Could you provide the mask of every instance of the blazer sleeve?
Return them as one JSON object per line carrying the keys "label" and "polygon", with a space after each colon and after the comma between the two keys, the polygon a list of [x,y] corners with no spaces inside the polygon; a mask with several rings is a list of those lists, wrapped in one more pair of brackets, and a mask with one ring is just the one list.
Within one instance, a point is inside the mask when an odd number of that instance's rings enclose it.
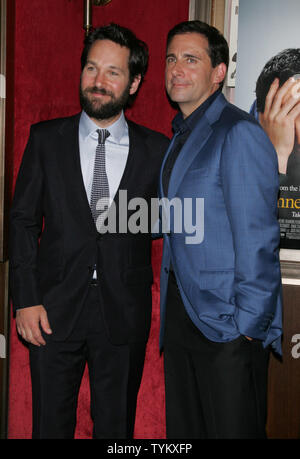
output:
{"label": "blazer sleeve", "polygon": [[38,287],[37,270],[37,259],[39,239],[42,230],[43,218],[42,206],[43,194],[43,173],[39,156],[34,127],[31,127],[29,139],[25,150],[16,182],[15,191],[10,214],[10,290],[13,302],[13,306],[14,310],[21,308],[42,304],[42,298]]}
{"label": "blazer sleeve", "polygon": [[268,137],[258,124],[247,120],[241,120],[233,126],[226,137],[222,152],[220,168],[226,208],[231,226],[235,256],[235,298],[236,304],[235,321],[241,334],[262,340],[266,346],[281,336],[281,278],[279,256],[280,231],[277,217],[278,179],[278,167],[276,153]]}

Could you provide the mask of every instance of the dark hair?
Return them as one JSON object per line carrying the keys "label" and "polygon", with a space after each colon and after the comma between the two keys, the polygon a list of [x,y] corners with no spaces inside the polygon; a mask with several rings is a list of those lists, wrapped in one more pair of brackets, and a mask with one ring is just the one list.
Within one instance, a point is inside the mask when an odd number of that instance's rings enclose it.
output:
{"label": "dark hair", "polygon": [[109,40],[129,49],[130,52],[129,61],[130,82],[131,84],[136,76],[141,75],[141,83],[147,70],[149,53],[147,45],[136,37],[132,31],[117,24],[111,23],[111,24],[94,29],[86,38],[84,42],[84,48],[81,57],[81,66],[82,70],[85,67],[90,49],[94,42],[98,40]]}
{"label": "dark hair", "polygon": [[[221,63],[225,64],[228,69],[229,61],[229,50],[227,42],[223,36],[216,28],[198,20],[188,21],[182,22],[178,24],[169,31],[167,38],[167,49],[174,36],[182,34],[193,33],[198,33],[206,37],[208,41],[208,54],[210,58],[211,62],[213,68]],[[224,83],[223,81],[220,85],[221,89]]]}
{"label": "dark hair", "polygon": [[279,78],[279,85],[282,86],[286,80],[295,74],[300,73],[300,48],[290,48],[284,50],[271,58],[265,65],[256,83],[256,88],[257,108],[258,112],[264,112],[265,106],[265,100],[270,87],[275,78]]}

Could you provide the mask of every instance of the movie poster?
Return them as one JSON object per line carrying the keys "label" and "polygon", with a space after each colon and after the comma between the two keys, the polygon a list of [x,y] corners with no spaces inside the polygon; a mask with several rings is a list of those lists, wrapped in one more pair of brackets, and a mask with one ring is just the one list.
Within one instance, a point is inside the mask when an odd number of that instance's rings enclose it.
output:
{"label": "movie poster", "polygon": [[[299,33],[300,1],[288,0],[284,3],[284,9],[281,0],[251,0],[239,0],[238,42],[237,75],[235,97],[235,104],[241,108],[252,113],[264,128],[271,140],[277,152],[279,165],[279,180],[278,211],[281,239],[280,247],[284,249],[295,249],[300,251],[300,96],[299,92],[300,84],[300,48]],[[275,78],[278,78],[278,86],[274,90],[271,108],[269,108],[269,117],[264,113],[265,101],[267,95]],[[295,80],[279,103],[276,99],[279,89],[286,85],[292,76]],[[279,121],[275,130],[276,123],[269,122],[276,117]],[[284,151],[282,160],[283,146]]]}
{"label": "movie poster", "polygon": [[281,239],[281,248],[300,249],[300,144],[296,141],[295,146],[288,160],[286,175],[280,174],[280,188],[278,202],[279,219]]}

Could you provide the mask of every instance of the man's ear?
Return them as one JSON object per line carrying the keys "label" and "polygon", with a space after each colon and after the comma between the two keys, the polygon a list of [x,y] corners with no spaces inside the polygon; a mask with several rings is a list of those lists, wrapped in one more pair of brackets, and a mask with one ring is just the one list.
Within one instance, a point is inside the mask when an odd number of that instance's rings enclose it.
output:
{"label": "man's ear", "polygon": [[222,83],[226,76],[227,70],[227,66],[224,64],[226,63],[219,63],[214,69],[214,83],[220,84],[221,83]]}
{"label": "man's ear", "polygon": [[141,81],[141,75],[136,75],[138,76],[135,76],[130,88],[130,95],[133,95],[137,91]]}

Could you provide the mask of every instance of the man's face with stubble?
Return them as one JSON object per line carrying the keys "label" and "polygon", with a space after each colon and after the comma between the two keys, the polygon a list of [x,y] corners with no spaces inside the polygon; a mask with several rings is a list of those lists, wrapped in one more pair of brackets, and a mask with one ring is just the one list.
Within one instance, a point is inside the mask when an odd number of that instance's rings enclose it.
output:
{"label": "man's face with stubble", "polygon": [[114,119],[126,106],[130,95],[136,92],[140,82],[140,77],[134,78],[132,82],[130,81],[129,62],[129,49],[109,40],[96,40],[89,51],[86,64],[82,72],[80,86],[80,100],[82,108],[93,120],[103,120]]}

